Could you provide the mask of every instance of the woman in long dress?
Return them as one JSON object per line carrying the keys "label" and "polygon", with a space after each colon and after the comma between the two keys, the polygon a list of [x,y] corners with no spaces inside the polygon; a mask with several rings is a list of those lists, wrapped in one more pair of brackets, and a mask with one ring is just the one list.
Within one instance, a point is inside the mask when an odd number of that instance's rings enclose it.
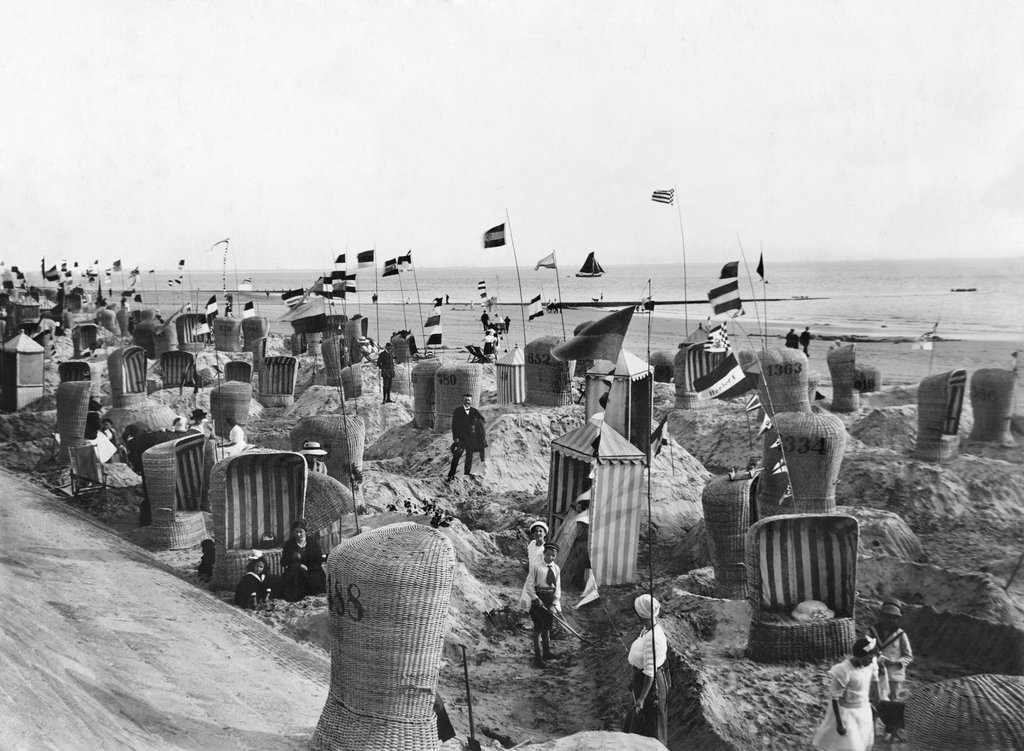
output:
{"label": "woman in long dress", "polygon": [[659,621],[660,603],[648,593],[635,598],[634,610],[643,627],[638,637],[630,647],[628,661],[632,669],[631,690],[633,705],[627,716],[627,726],[624,730],[635,734],[656,738],[664,745],[668,746],[667,715],[667,696],[672,683],[667,663],[667,636]]}
{"label": "woman in long dress", "polygon": [[813,737],[812,746],[819,751],[870,751],[874,744],[874,721],[869,699],[872,682],[878,680],[878,669],[875,657],[877,642],[873,637],[863,637],[854,642],[851,657],[829,669],[827,695],[830,701],[824,717]]}

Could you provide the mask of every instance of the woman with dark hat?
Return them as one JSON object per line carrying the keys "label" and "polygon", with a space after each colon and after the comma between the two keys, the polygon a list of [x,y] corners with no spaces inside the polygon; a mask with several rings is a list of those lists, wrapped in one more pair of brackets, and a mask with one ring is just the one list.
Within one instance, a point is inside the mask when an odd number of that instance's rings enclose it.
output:
{"label": "woman with dark hat", "polygon": [[667,746],[668,741],[667,722],[667,695],[672,683],[667,664],[667,637],[659,621],[660,603],[648,593],[634,599],[634,610],[642,626],[640,634],[630,647],[628,661],[632,669],[631,690],[633,704],[628,713],[624,731],[655,738]]}
{"label": "woman with dark hat", "polygon": [[281,560],[288,563],[292,563],[297,552],[302,559],[297,562],[301,570],[305,571],[308,579],[309,594],[320,594],[326,591],[326,574],[323,568],[323,557],[319,543],[315,536],[308,536],[304,519],[298,519],[292,525],[292,536],[283,546]]}
{"label": "woman with dark hat", "polygon": [[878,668],[875,658],[877,643],[875,638],[868,636],[854,642],[851,656],[828,670],[829,685],[827,692],[830,704],[812,740],[813,747],[819,751],[870,751],[874,744],[874,718],[869,700],[872,683],[878,680]]}

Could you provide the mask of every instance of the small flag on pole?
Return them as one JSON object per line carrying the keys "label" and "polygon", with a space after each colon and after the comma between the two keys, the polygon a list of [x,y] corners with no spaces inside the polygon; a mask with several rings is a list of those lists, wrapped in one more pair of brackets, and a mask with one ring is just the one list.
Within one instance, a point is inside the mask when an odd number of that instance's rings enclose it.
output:
{"label": "small flag on pole", "polygon": [[707,342],[704,348],[709,352],[727,352],[729,349],[729,338],[727,330],[724,324],[720,324],[709,331]]}
{"label": "small flag on pole", "polygon": [[385,262],[382,277],[387,277],[399,274],[398,261],[397,257],[386,261]]}
{"label": "small flag on pole", "polygon": [[738,261],[733,261],[725,264],[722,268],[720,275],[720,279],[738,278]]}
{"label": "small flag on pole", "polygon": [[440,314],[428,317],[425,324],[427,338],[426,343],[427,346],[438,346],[442,344],[443,335]]}
{"label": "small flag on pole", "polygon": [[122,267],[121,261],[117,260],[113,263],[112,267],[113,271],[117,271],[117,272],[121,271]]}
{"label": "small flag on pole", "polygon": [[412,254],[411,250],[404,255],[400,255],[397,260],[398,262],[398,266],[412,266]]}
{"label": "small flag on pole", "polygon": [[206,306],[206,311],[207,315],[216,315],[218,311],[218,306],[217,299],[216,295],[212,295],[209,299]]}
{"label": "small flag on pole", "polygon": [[281,296],[282,300],[288,308],[293,308],[301,302],[304,292],[301,288],[297,288],[284,292]]}
{"label": "small flag on pole", "polygon": [[772,428],[772,423],[770,417],[765,413],[758,433],[758,437],[759,437]]}
{"label": "small flag on pole", "polygon": [[655,202],[666,204],[674,204],[674,188],[667,190],[655,190],[652,194],[651,200]]}
{"label": "small flag on pole", "polygon": [[709,291],[708,296],[715,315],[729,313],[729,311],[737,311],[730,314],[733,317],[744,314],[738,290],[738,281],[734,280],[726,283]]}
{"label": "small flag on pole", "polygon": [[505,245],[505,225],[504,223],[488,229],[484,235],[484,248],[489,248],[503,246]]}
{"label": "small flag on pole", "polygon": [[535,266],[535,270],[539,270],[541,268],[546,268],[557,269],[556,263],[555,253],[553,250],[552,253],[538,261]]}
{"label": "small flag on pole", "polygon": [[336,265],[345,266],[346,264],[346,254],[339,254],[336,258],[335,263]]}
{"label": "small flag on pole", "polygon": [[443,304],[444,298],[442,297],[438,297],[433,299],[434,315],[439,314],[441,308]]}
{"label": "small flag on pole", "polygon": [[750,390],[749,383],[734,354],[730,352],[717,367],[709,373],[694,379],[693,388],[703,398],[710,398],[725,399],[738,396]]}
{"label": "small flag on pole", "polygon": [[478,290],[480,298],[480,303],[483,308],[487,304],[487,299],[486,281],[482,280],[478,282]]}
{"label": "small flag on pole", "polygon": [[253,301],[248,301],[243,305],[242,317],[243,319],[247,318],[254,317],[256,313]]}
{"label": "small flag on pole", "polygon": [[375,250],[368,250],[357,254],[357,260],[358,268],[373,268],[375,264]]}
{"label": "small flag on pole", "polygon": [[653,457],[659,455],[664,438],[665,427],[668,419],[667,413],[662,419],[654,432],[650,436],[650,455]]}
{"label": "small flag on pole", "polygon": [[538,294],[530,301],[528,309],[529,313],[529,320],[532,320],[543,315],[543,309],[541,303],[541,295]]}
{"label": "small flag on pole", "polygon": [[763,280],[765,279],[764,273],[764,269],[763,252],[760,256],[756,271],[760,278]]}

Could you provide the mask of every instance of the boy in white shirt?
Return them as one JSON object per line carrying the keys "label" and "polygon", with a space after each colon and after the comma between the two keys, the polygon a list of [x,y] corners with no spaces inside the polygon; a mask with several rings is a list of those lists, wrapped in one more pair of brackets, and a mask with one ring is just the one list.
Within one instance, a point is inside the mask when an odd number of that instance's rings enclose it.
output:
{"label": "boy in white shirt", "polygon": [[550,649],[550,630],[553,624],[553,614],[561,612],[560,597],[561,599],[560,568],[554,562],[558,548],[554,542],[547,542],[544,546],[543,562],[531,566],[526,583],[526,593],[531,599],[530,613],[534,626],[533,632],[534,650],[534,667],[545,668],[545,660],[553,660],[558,658]]}

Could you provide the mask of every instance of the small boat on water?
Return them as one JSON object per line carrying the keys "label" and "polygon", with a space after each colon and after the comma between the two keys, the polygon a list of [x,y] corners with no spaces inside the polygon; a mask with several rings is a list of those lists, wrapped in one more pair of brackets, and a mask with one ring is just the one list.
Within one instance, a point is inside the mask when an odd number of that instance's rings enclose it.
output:
{"label": "small boat on water", "polygon": [[976,292],[978,288],[971,287],[973,288],[953,288],[949,291],[954,292]]}
{"label": "small boat on water", "polygon": [[596,259],[594,252],[590,252],[580,271],[576,273],[576,277],[598,277],[604,274],[605,272]]}

